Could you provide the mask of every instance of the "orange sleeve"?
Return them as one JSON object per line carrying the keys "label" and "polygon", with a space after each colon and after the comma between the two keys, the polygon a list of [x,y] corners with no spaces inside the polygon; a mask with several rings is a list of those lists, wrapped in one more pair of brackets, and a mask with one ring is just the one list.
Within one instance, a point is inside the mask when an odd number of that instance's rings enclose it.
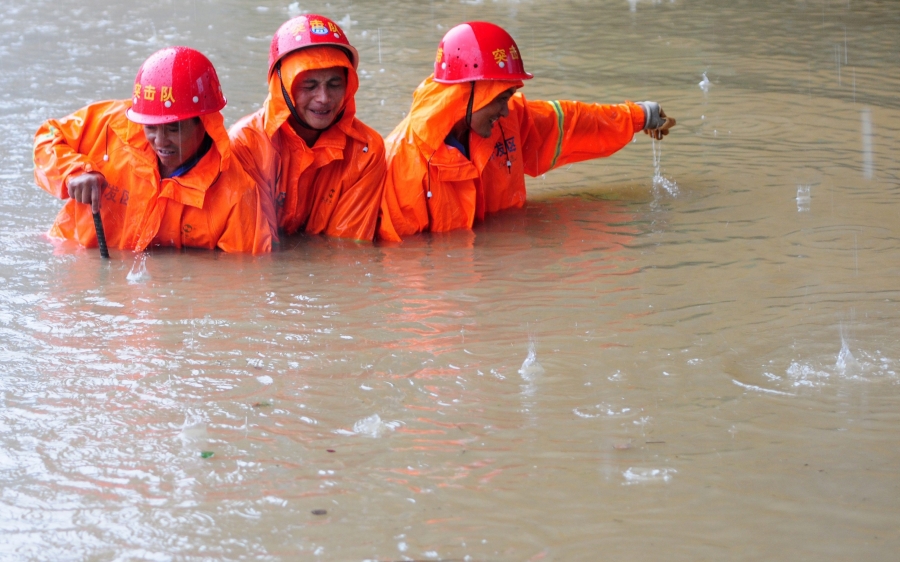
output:
{"label": "orange sleeve", "polygon": [[248,175],[252,178],[255,184],[263,217],[268,223],[270,233],[277,236],[278,228],[276,207],[274,198],[277,190],[279,158],[278,154],[265,135],[264,130],[260,129],[261,125],[261,119],[257,113],[244,117],[231,127],[229,134],[232,152]]}
{"label": "orange sleeve", "polygon": [[109,119],[110,111],[117,102],[100,102],[85,107],[62,119],[51,119],[44,122],[35,134],[33,150],[34,176],[36,184],[49,193],[61,199],[68,199],[67,181],[69,177],[96,170],[96,166],[88,155],[91,149],[104,133]]}
{"label": "orange sleeve", "polygon": [[522,95],[516,95],[510,103],[516,105],[520,115],[525,169],[528,175],[537,176],[562,165],[610,155],[627,145],[633,138],[634,134],[642,130],[645,117],[642,109],[639,105],[629,102],[611,105],[595,104],[572,101],[526,101]]}
{"label": "orange sleeve", "polygon": [[[267,221],[260,205],[259,197],[255,188],[248,188],[232,208],[227,220],[225,228],[216,244],[219,249],[228,252],[243,252],[256,254],[267,253],[271,251],[272,238]],[[211,208],[208,212],[214,212]]]}
{"label": "orange sleeve", "polygon": [[358,180],[342,192],[325,231],[326,235],[372,242],[374,240],[379,211],[384,186],[385,168],[385,151],[383,139],[376,134],[370,135],[366,152],[359,152],[363,156],[354,155],[354,161],[350,166],[360,166],[362,170]]}
{"label": "orange sleeve", "polygon": [[426,182],[427,164],[413,143],[401,138],[395,141],[387,166],[382,199],[378,237],[383,240],[398,242],[404,237],[425,230],[429,225],[427,204],[425,194],[427,189]]}

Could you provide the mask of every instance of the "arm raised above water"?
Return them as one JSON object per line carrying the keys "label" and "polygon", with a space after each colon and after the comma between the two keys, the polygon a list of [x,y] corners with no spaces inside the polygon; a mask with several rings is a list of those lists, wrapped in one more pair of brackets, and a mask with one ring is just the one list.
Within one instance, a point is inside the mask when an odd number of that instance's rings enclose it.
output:
{"label": "arm raised above water", "polygon": [[573,101],[528,101],[520,94],[516,94],[510,102],[510,110],[520,116],[521,127],[524,143],[525,172],[532,176],[537,176],[560,166],[581,161],[612,155],[630,142],[636,133],[645,129],[648,123],[643,106],[632,102],[617,104],[595,104]]}

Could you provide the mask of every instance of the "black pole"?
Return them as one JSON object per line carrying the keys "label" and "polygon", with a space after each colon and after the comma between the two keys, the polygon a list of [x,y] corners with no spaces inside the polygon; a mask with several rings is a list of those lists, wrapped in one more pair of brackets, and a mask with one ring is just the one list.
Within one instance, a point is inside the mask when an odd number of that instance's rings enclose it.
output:
{"label": "black pole", "polygon": [[97,213],[93,213],[93,218],[96,234],[101,255],[102,258],[110,258],[105,237],[105,234],[100,214],[98,211]]}

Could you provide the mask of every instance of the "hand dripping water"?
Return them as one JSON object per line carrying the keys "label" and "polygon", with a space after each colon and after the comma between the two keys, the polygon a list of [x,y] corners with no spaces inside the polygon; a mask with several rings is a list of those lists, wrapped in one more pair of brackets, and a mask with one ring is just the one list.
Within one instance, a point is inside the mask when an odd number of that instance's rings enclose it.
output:
{"label": "hand dripping water", "polygon": [[660,170],[661,152],[661,142],[651,138],[654,170],[653,183],[654,191],[657,191],[661,188],[671,195],[674,196],[678,194],[678,188],[676,183],[666,178],[662,175]]}

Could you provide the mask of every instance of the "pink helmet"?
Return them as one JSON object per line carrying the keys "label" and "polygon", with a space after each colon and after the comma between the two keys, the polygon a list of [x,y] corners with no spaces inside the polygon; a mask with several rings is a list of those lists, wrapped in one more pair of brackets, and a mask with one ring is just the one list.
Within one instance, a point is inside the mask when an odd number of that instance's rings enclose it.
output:
{"label": "pink helmet", "polygon": [[434,70],[434,81],[449,84],[480,80],[529,80],[534,76],[526,72],[516,43],[504,29],[492,23],[475,21],[461,24],[449,30],[441,40],[437,53]]}
{"label": "pink helmet", "polygon": [[131,108],[127,110],[127,117],[134,122],[146,125],[165,124],[220,111],[226,104],[218,77],[212,63],[200,52],[187,47],[169,47],[156,52],[142,64],[135,79]]}
{"label": "pink helmet", "polygon": [[305,14],[291,19],[281,25],[274,35],[270,47],[268,76],[271,77],[277,63],[290,52],[309,47],[320,46],[332,46],[340,48],[347,52],[354,70],[358,67],[359,58],[357,50],[351,45],[342,29],[330,19],[323,16],[312,14]]}

